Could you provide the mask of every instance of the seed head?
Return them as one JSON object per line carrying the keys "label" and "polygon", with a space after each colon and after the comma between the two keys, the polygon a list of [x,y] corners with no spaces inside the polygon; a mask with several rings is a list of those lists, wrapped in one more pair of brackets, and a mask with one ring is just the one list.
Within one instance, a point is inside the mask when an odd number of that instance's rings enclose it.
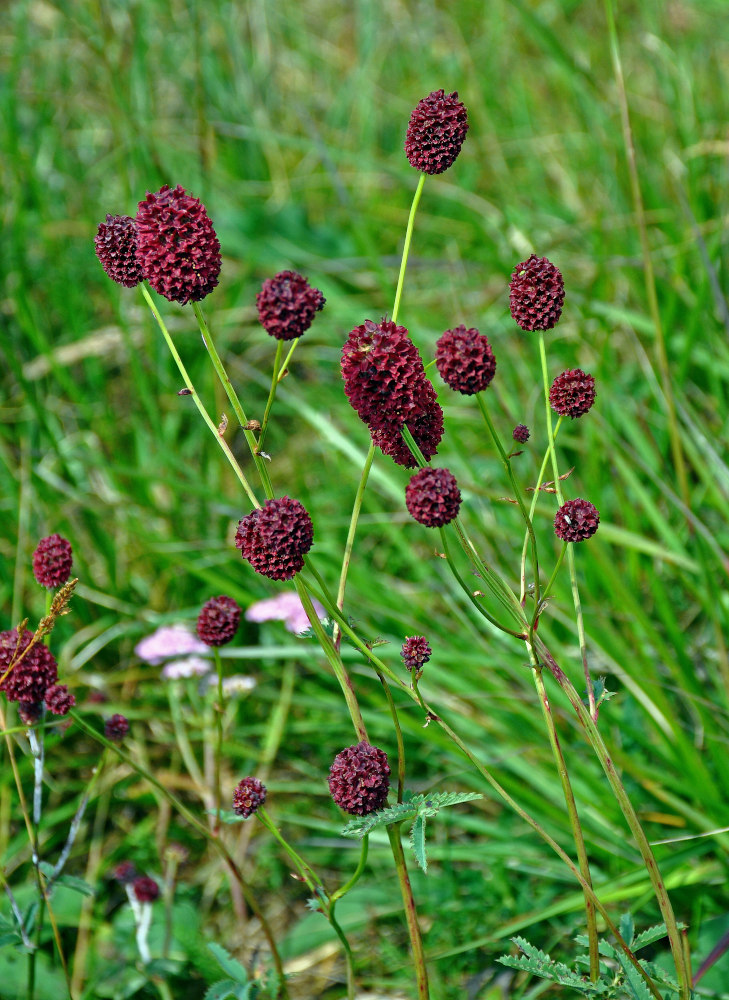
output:
{"label": "seed head", "polygon": [[155,901],[159,896],[160,892],[159,887],[155,880],[147,876],[138,876],[133,881],[132,886],[134,894],[140,903],[150,903]]}
{"label": "seed head", "polygon": [[56,715],[65,715],[75,706],[76,702],[75,696],[71,693],[66,685],[60,684],[55,684],[46,689],[45,695],[45,705],[50,712]]}
{"label": "seed head", "polygon": [[279,499],[268,499],[262,508],[255,509],[239,522],[235,540],[236,547],[240,549],[244,559],[248,560],[255,571],[273,580],[289,580],[303,568],[305,556],[313,542],[313,527],[308,512],[298,500],[285,496]]}
{"label": "seed head", "polygon": [[461,501],[461,495],[456,479],[447,469],[425,467],[412,476],[406,490],[405,496],[407,509],[416,521],[428,527],[440,527],[449,523],[457,517]]}
{"label": "seed head", "polygon": [[530,432],[528,426],[521,424],[517,424],[512,433],[513,439],[519,443],[526,443],[530,436]]}
{"label": "seed head", "polygon": [[579,417],[587,413],[594,403],[596,394],[595,389],[595,380],[593,376],[584,372],[580,369],[566,371],[556,377],[552,384],[549,394],[550,405],[558,414],[574,418]]}
{"label": "seed head", "polygon": [[599,514],[595,506],[587,500],[577,498],[565,502],[557,511],[554,522],[555,533],[562,540],[566,542],[579,542],[588,539],[594,535],[599,525]]}
{"label": "seed head", "polygon": [[436,344],[436,366],[441,376],[450,388],[463,394],[470,395],[486,389],[493,379],[496,369],[496,361],[487,337],[474,328],[467,329],[463,324],[453,329],[445,331]]}
{"label": "seed head", "polygon": [[[0,686],[0,690],[4,691],[8,700],[35,703],[42,702],[47,689],[57,682],[57,663],[47,646],[41,642],[36,642],[16,664]],[[13,660],[27,649],[33,637],[33,633],[28,629],[24,629],[19,637],[16,629],[0,632],[0,678],[4,675]]]}
{"label": "seed head", "polygon": [[107,214],[105,224],[100,222],[95,239],[96,254],[106,273],[112,280],[128,288],[134,287],[143,280],[143,275],[136,256],[137,240],[135,220],[128,216],[114,216]]}
{"label": "seed head", "polygon": [[299,337],[310,327],[316,312],[322,309],[326,301],[321,291],[311,286],[303,276],[293,271],[283,271],[264,281],[261,289],[256,298],[260,322],[269,334],[279,340],[288,341]]}
{"label": "seed head", "polygon": [[418,677],[420,675],[423,665],[430,659],[432,652],[431,648],[427,640],[424,636],[413,636],[411,637],[406,637],[401,649],[401,654],[405,667],[410,671],[415,671]]}
{"label": "seed head", "polygon": [[40,540],[33,554],[32,560],[34,576],[40,585],[49,588],[59,587],[69,579],[72,565],[72,546],[65,538],[56,533]]}
{"label": "seed head", "polygon": [[267,789],[261,781],[254,777],[246,777],[240,781],[233,794],[233,810],[237,815],[247,818],[254,814],[265,802],[267,794]]}
{"label": "seed head", "polygon": [[442,89],[433,92],[418,102],[410,117],[404,146],[407,158],[413,168],[427,174],[440,174],[449,168],[458,156],[468,130],[467,108],[458,99],[457,91],[447,96]]}
{"label": "seed head", "polygon": [[183,305],[191,301],[201,301],[217,286],[221,265],[220,245],[207,211],[200,201],[190,195],[179,185],[172,190],[165,184],[157,193],[148,193],[145,200],[139,203],[136,219],[137,233],[137,259],[144,276],[156,291],[171,301],[176,301]]}
{"label": "seed head", "polygon": [[354,815],[366,815],[376,811],[384,805],[388,794],[390,769],[385,752],[362,740],[359,744],[344,749],[335,757],[329,772],[329,787],[334,802],[344,811]]}
{"label": "seed head", "polygon": [[564,283],[560,270],[546,258],[541,258],[532,254],[528,260],[517,265],[510,279],[510,306],[511,314],[517,324],[524,330],[531,331],[552,329],[560,318],[564,301]]}
{"label": "seed head", "polygon": [[127,718],[120,714],[113,714],[105,723],[104,733],[106,738],[115,743],[122,743],[129,730],[129,723]]}
{"label": "seed head", "polygon": [[227,596],[212,597],[206,602],[201,610],[197,620],[197,633],[201,640],[209,646],[217,647],[226,644],[232,640],[240,624],[241,609],[233,599]]}

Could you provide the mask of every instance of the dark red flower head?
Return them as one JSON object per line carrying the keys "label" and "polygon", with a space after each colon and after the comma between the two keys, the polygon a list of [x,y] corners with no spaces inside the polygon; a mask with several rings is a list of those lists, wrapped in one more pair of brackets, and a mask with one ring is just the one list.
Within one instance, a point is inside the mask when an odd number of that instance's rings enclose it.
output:
{"label": "dark red flower head", "polygon": [[153,902],[159,897],[160,891],[159,887],[156,881],[147,876],[138,876],[133,881],[132,886],[134,894],[140,903],[149,903]]}
{"label": "dark red flower head", "polygon": [[[0,686],[0,690],[4,691],[8,700],[35,703],[42,702],[47,689],[57,682],[57,663],[47,646],[40,642],[36,642],[15,665]],[[17,629],[0,632],[0,678],[4,675],[10,665],[16,658],[16,650],[19,656],[29,647],[34,634],[28,629],[24,629],[19,639]]]}
{"label": "dark red flower head", "polygon": [[40,585],[49,588],[59,587],[69,579],[72,565],[72,546],[65,538],[56,533],[40,540],[33,554],[32,560],[34,576]]}
{"label": "dark red flower head", "polygon": [[246,777],[240,781],[233,794],[233,810],[237,815],[247,818],[254,814],[265,802],[267,794],[266,786],[258,779],[253,777]]}
{"label": "dark red flower head", "polygon": [[60,684],[55,684],[46,689],[45,695],[45,703],[48,710],[52,713],[58,715],[65,715],[75,706],[76,702],[75,696],[71,693],[66,685]]}
{"label": "dark red flower head", "polygon": [[221,265],[220,245],[211,221],[203,204],[190,195],[179,185],[172,190],[166,184],[155,194],[148,193],[145,200],[139,203],[136,219],[137,233],[137,258],[144,277],[157,292],[171,301],[176,301],[183,305],[191,301],[200,301],[217,286]]}
{"label": "dark red flower head", "polygon": [[122,861],[115,866],[114,873],[114,878],[121,883],[126,885],[132,883],[137,877],[137,871],[135,865],[130,861]]}
{"label": "dark red flower head", "polygon": [[426,526],[439,527],[446,525],[457,517],[461,501],[461,495],[456,479],[447,469],[425,467],[412,476],[406,490],[406,507],[415,520]]}
{"label": "dark red flower head", "polygon": [[259,320],[269,334],[279,340],[288,341],[299,337],[310,327],[316,312],[322,309],[326,301],[321,291],[311,286],[303,276],[293,271],[283,271],[264,281],[261,289],[256,298]]}
{"label": "dark red flower head", "polygon": [[599,514],[595,506],[587,500],[577,498],[565,502],[557,511],[554,522],[555,533],[562,540],[566,542],[579,542],[588,539],[594,535],[599,525]]}
{"label": "dark red flower head", "polygon": [[530,434],[529,428],[525,425],[519,424],[513,429],[512,436],[514,440],[522,444],[528,441]]}
{"label": "dark red flower head", "polygon": [[105,223],[100,223],[95,240],[96,254],[106,273],[112,280],[128,288],[134,287],[144,279],[136,256],[137,246],[136,223],[130,216],[114,216],[107,214]]}
{"label": "dark red flower head", "polygon": [[442,378],[450,388],[463,394],[471,395],[486,389],[493,379],[496,369],[496,361],[487,337],[474,328],[467,329],[463,324],[454,329],[445,331],[436,344],[436,366]]}
{"label": "dark red flower head", "polygon": [[359,744],[343,749],[335,758],[330,769],[328,783],[333,800],[344,811],[354,815],[366,815],[380,809],[385,803],[388,794],[390,769],[385,752],[362,740]]}
{"label": "dark red flower head", "polygon": [[313,527],[308,512],[298,500],[285,496],[279,499],[268,499],[262,508],[255,509],[239,522],[235,540],[236,547],[240,549],[244,559],[248,560],[255,571],[273,580],[289,580],[304,567],[304,558],[313,544]]}
{"label": "dark red flower head", "polygon": [[431,648],[427,640],[424,636],[414,636],[410,637],[406,637],[401,649],[401,656],[408,671],[415,671],[418,677],[420,675],[423,665],[430,659],[432,652]]}
{"label": "dark red flower head", "polygon": [[580,369],[566,371],[555,378],[550,389],[549,396],[550,405],[558,414],[574,418],[579,417],[587,413],[594,403],[596,395],[595,388],[595,380],[593,376],[584,372]]}
{"label": "dark red flower head", "polygon": [[510,279],[510,306],[511,314],[517,324],[523,329],[529,331],[552,329],[560,318],[564,301],[564,283],[560,270],[546,258],[541,258],[532,254],[528,260],[517,265]]}
{"label": "dark red flower head", "polygon": [[222,596],[210,598],[204,605],[200,612],[197,622],[197,633],[201,640],[208,645],[215,647],[224,645],[232,640],[239,626],[241,614],[241,610],[237,603],[230,597]]}
{"label": "dark red flower head", "polygon": [[468,130],[467,108],[458,99],[457,91],[447,96],[442,89],[433,92],[418,102],[410,117],[405,140],[405,153],[412,167],[427,174],[440,174],[449,168],[458,156]]}
{"label": "dark red flower head", "polygon": [[30,701],[18,701],[18,714],[20,719],[25,725],[30,726],[39,721],[43,713],[43,703]]}
{"label": "dark red flower head", "polygon": [[126,717],[120,714],[114,714],[105,722],[104,733],[105,737],[109,740],[116,743],[121,743],[129,731],[129,723]]}

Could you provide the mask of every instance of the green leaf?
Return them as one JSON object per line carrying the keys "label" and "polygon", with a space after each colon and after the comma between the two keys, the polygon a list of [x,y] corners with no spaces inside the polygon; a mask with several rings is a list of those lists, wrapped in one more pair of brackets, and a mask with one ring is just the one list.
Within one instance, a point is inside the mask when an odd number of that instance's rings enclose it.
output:
{"label": "green leaf", "polygon": [[625,976],[623,987],[629,997],[633,1000],[652,1000],[652,995],[644,981],[638,972],[623,954],[619,953],[617,957]]}
{"label": "green leaf", "polygon": [[634,935],[634,922],[630,913],[626,913],[621,915],[619,922],[619,927],[620,933],[627,945],[632,946]]}
{"label": "green leaf", "polygon": [[419,808],[417,810],[427,816],[435,816],[440,809],[465,802],[483,798],[483,794],[468,792],[464,793],[444,792],[440,792],[427,795],[422,793],[412,797],[411,803]]}
{"label": "green leaf", "polygon": [[425,845],[425,825],[426,821],[425,816],[421,813],[416,817],[411,829],[410,842],[413,851],[417,862],[423,872],[427,874],[427,859]]}
{"label": "green leaf", "polygon": [[204,1000],[226,1000],[231,997],[238,999],[238,989],[240,984],[230,979],[226,979],[217,982],[210,986],[204,995]]}
{"label": "green leaf", "polygon": [[377,827],[384,826],[407,819],[414,818],[418,812],[417,807],[410,803],[403,802],[376,812],[360,817],[356,817],[345,826],[342,832],[345,836],[361,838]]}
{"label": "green leaf", "polygon": [[69,875],[60,875],[54,884],[59,886],[63,886],[67,888],[80,893],[85,896],[92,897],[95,895],[95,888],[83,879]]}
{"label": "green leaf", "polygon": [[538,949],[525,939],[520,937],[515,937],[511,939],[524,954],[520,956],[502,956],[497,959],[499,963],[518,970],[528,972],[541,978],[549,980],[560,985],[568,986],[588,997],[605,995],[611,988],[603,982],[591,983],[588,979],[573,971],[563,963],[556,962],[547,954]]}
{"label": "green leaf", "polygon": [[[231,810],[224,810],[220,809],[220,823],[230,825],[240,823],[245,821],[247,817],[240,816]],[[218,816],[218,810],[206,810],[206,813],[212,816]]]}
{"label": "green leaf", "polygon": [[632,950],[636,951],[653,943],[659,940],[667,935],[667,931],[665,923],[661,923],[645,930],[636,936],[632,946]]}
{"label": "green leaf", "polygon": [[215,942],[209,942],[207,946],[209,950],[214,956],[225,973],[233,979],[237,984],[248,985],[248,975],[246,969],[235,959],[220,945]]}

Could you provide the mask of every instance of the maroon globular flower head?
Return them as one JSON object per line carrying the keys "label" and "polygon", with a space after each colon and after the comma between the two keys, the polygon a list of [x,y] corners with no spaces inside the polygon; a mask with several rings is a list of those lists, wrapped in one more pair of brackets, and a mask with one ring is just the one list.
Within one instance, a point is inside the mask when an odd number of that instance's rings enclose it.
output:
{"label": "maroon globular flower head", "polygon": [[113,714],[105,723],[104,734],[107,739],[115,743],[121,743],[129,731],[129,723],[126,717],[120,714]]}
{"label": "maroon globular flower head", "polygon": [[413,475],[406,489],[406,507],[415,520],[427,527],[440,527],[449,523],[457,517],[461,501],[461,495],[456,479],[447,469],[425,467]]}
{"label": "maroon globular flower head", "polygon": [[269,334],[279,340],[288,341],[300,337],[311,325],[316,312],[322,309],[326,301],[321,291],[311,286],[303,276],[293,271],[283,271],[264,281],[261,290],[257,295],[256,300],[260,322]]}
{"label": "maroon globular flower head", "polygon": [[406,637],[401,649],[401,654],[405,667],[410,671],[415,671],[418,676],[420,675],[423,665],[430,659],[432,652],[431,648],[427,640],[424,636],[413,636],[411,637]]}
{"label": "maroon globular flower head", "polygon": [[197,632],[200,639],[209,646],[217,647],[226,644],[232,640],[239,626],[241,614],[241,609],[231,597],[221,595],[210,599],[206,602],[201,610],[197,620]]}
{"label": "maroon globular flower head", "polygon": [[267,794],[267,789],[261,781],[253,777],[246,777],[240,781],[233,794],[233,810],[237,815],[247,818],[254,814],[265,802]]}
{"label": "maroon globular flower head", "polygon": [[404,146],[407,158],[413,168],[427,174],[440,174],[449,168],[458,156],[468,130],[467,108],[459,101],[457,91],[447,96],[442,89],[433,92],[418,102],[410,117]]}
{"label": "maroon globular flower head", "polygon": [[450,388],[463,394],[469,395],[485,390],[493,379],[496,369],[496,361],[487,337],[474,328],[467,329],[463,324],[453,329],[445,331],[436,344],[436,366],[442,378]]}
{"label": "maroon globular flower head", "polygon": [[575,418],[579,417],[587,413],[594,403],[596,395],[594,377],[579,369],[565,371],[555,378],[550,389],[549,396],[550,406],[560,415]]}
{"label": "maroon globular flower head", "polygon": [[156,881],[148,876],[139,876],[133,880],[132,885],[133,891],[136,898],[140,903],[150,903],[155,901],[160,895],[160,890]]}
{"label": "maroon globular flower head", "polygon": [[50,712],[56,715],[65,715],[75,706],[76,702],[75,696],[71,693],[66,685],[60,684],[56,684],[49,687],[45,693],[45,705]]}
{"label": "maroon globular flower head", "polygon": [[100,222],[95,239],[96,254],[106,273],[112,280],[128,288],[134,287],[143,280],[143,275],[136,256],[137,245],[136,222],[129,216],[114,216],[107,214],[105,224]]}
{"label": "maroon globular flower head", "polygon": [[39,721],[43,712],[43,703],[30,701],[18,701],[18,714],[20,719],[25,725],[30,726]]}
{"label": "maroon globular flower head", "polygon": [[355,815],[367,815],[380,809],[385,804],[389,788],[390,767],[385,752],[362,740],[359,744],[345,748],[335,758],[330,769],[328,782],[333,801],[346,812]]}
{"label": "maroon globular flower head", "polygon": [[69,579],[72,565],[72,546],[65,538],[56,533],[40,540],[33,554],[32,560],[34,576],[40,585],[49,588],[59,587]]}
{"label": "maroon globular flower head", "polygon": [[236,532],[235,545],[257,573],[275,580],[289,580],[304,567],[304,558],[313,544],[313,527],[310,517],[303,505],[297,500],[285,496],[279,499],[267,499],[262,508],[255,509],[240,521]]}
{"label": "maroon globular flower head", "polygon": [[560,318],[564,301],[564,283],[560,270],[546,258],[541,258],[532,254],[528,260],[517,265],[511,276],[510,285],[510,308],[513,319],[524,331],[545,331],[553,328]]}
{"label": "maroon globular flower head", "polygon": [[554,522],[555,533],[562,540],[566,542],[578,542],[586,540],[593,536],[599,527],[599,514],[595,506],[587,500],[577,498],[565,502],[557,511]]}
{"label": "maroon globular flower head", "polygon": [[[428,379],[423,377],[418,410],[407,419],[407,426],[424,457],[428,460],[435,455],[444,431],[443,411],[438,402],[436,393]],[[398,464],[406,468],[414,468],[417,464],[417,459],[411,452],[401,434],[402,424],[397,421],[370,431],[373,443]]]}
{"label": "maroon globular flower head", "polygon": [[530,436],[530,432],[528,426],[521,424],[517,424],[513,430],[512,435],[513,439],[519,443],[526,443]]}
{"label": "maroon globular flower head", "polygon": [[144,277],[157,292],[170,300],[183,304],[202,300],[217,286],[221,265],[220,245],[212,223],[202,202],[190,195],[179,185],[173,189],[165,184],[157,193],[148,193],[145,200],[139,203],[136,219],[137,233],[137,258]]}
{"label": "maroon globular flower head", "polygon": [[114,871],[114,878],[122,884],[126,885],[132,883],[137,877],[137,871],[135,865],[130,861],[124,861],[116,864]]}
{"label": "maroon globular flower head", "polygon": [[14,665],[8,675],[0,684],[0,690],[4,691],[8,700],[30,703],[38,703],[43,701],[47,689],[57,682],[57,663],[47,646],[38,641],[29,649],[33,634],[29,629],[24,629],[19,638],[17,629],[13,629],[0,632],[0,677],[2,677],[16,658],[16,650],[18,655],[28,650]]}

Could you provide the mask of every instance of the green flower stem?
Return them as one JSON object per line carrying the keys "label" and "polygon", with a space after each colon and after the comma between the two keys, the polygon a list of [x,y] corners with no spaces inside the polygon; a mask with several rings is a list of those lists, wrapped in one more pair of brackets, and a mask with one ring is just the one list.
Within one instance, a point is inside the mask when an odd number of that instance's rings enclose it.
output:
{"label": "green flower stem", "polygon": [[190,743],[186,731],[175,681],[170,681],[167,686],[167,692],[171,718],[175,736],[175,740],[188,773],[195,785],[205,807],[209,806],[205,793],[206,784]]}
{"label": "green flower stem", "polygon": [[[332,641],[326,633],[314,608],[305,583],[301,578],[301,574],[297,574],[295,581],[296,588],[315,634],[342,689],[349,712],[358,740],[368,741],[366,729],[351,681],[342,662],[341,658]],[[322,604],[328,603],[324,594],[325,599]]]}
{"label": "green flower stem", "polygon": [[[279,375],[282,370],[281,361],[283,354],[284,341],[278,340],[273,364],[271,385],[258,438],[257,449],[260,453],[262,449],[267,429],[271,411],[275,398],[278,385],[280,380]],[[287,362],[298,340],[296,339],[287,358]]]}
{"label": "green flower stem", "polygon": [[407,225],[393,309],[391,322],[396,323],[399,311],[412,236],[415,218],[426,178],[426,173],[421,173],[419,180],[412,202]]}
{"label": "green flower stem", "polygon": [[401,803],[403,798],[405,775],[405,758],[403,738],[396,707],[388,683],[381,671],[375,670],[383,687],[395,730],[398,753],[398,781],[397,802]]}
{"label": "green flower stem", "polygon": [[[550,456],[549,444],[544,455],[537,479],[537,483],[534,489],[529,510],[529,517],[532,523],[545,472]],[[526,570],[525,572],[527,550],[529,545],[530,537],[527,530],[524,539],[521,560],[521,581],[520,604],[524,605],[526,593]],[[553,440],[556,440],[563,420],[563,416],[560,416],[554,430]]]}
{"label": "green flower stem", "polygon": [[[352,556],[360,512],[375,452],[375,447],[371,442],[370,444],[358,485],[352,512],[342,562],[337,594],[336,604],[339,609],[343,609],[347,578]],[[339,650],[341,643],[341,635],[335,626],[334,639],[335,648]]]}
{"label": "green flower stem", "polygon": [[143,296],[156,320],[185,384],[191,395],[196,406],[208,428],[214,436],[246,493],[254,507],[260,507],[259,503],[244,474],[226,442],[209,416],[194,387],[161,315],[148,290],[145,282],[141,286]]}
{"label": "green flower stem", "polygon": [[355,1000],[354,962],[350,945],[342,928],[335,916],[335,904],[330,902],[326,916],[332,928],[339,938],[344,950],[347,981],[347,1000]]}
{"label": "green flower stem", "polygon": [[[592,888],[592,881],[583,833],[566,764],[559,740],[540,666],[531,643],[527,642],[533,676],[552,750],[560,780],[577,853],[580,872],[586,883]],[[590,895],[585,891],[585,912],[588,935],[591,980],[596,983],[599,978],[599,950],[595,908]]]}
{"label": "green flower stem", "polygon": [[393,824],[386,827],[395,863],[399,881],[410,939],[418,993],[418,1000],[428,1000],[429,996],[428,977],[422,940],[413,893],[408,874],[400,836],[400,824]]}
{"label": "green flower stem", "polygon": [[304,881],[312,893],[316,894],[318,889],[323,888],[323,882],[314,871],[283,837],[271,819],[264,806],[260,806],[256,811],[256,815],[264,826],[282,846],[296,867]]}
{"label": "green flower stem", "polygon": [[216,739],[214,765],[215,799],[215,814],[214,833],[218,834],[220,827],[220,817],[222,796],[221,787],[221,775],[224,707],[223,676],[223,666],[219,648],[213,647],[217,676],[217,694],[218,702],[215,708],[216,730]]}
{"label": "green flower stem", "polygon": [[552,573],[546,586],[543,592],[540,604],[535,610],[535,615],[531,629],[532,635],[536,625],[541,609],[549,594],[563,561],[565,553],[568,547],[568,542],[563,542],[561,550]]}
{"label": "green flower stem", "polygon": [[260,454],[258,444],[255,435],[249,426],[249,422],[216,349],[201,307],[198,302],[192,302],[193,308],[203,340],[215,370],[232,406],[239,424],[242,428],[258,471],[266,496],[271,499],[274,495],[265,460]]}
{"label": "green flower stem", "polygon": [[330,896],[330,901],[332,905],[350,891],[359,879],[363,873],[367,862],[369,837],[368,835],[364,835],[361,842],[360,858],[356,869],[352,877],[339,889]]}
{"label": "green flower stem", "polygon": [[502,464],[509,478],[531,542],[533,576],[534,574],[534,591],[535,621],[540,603],[540,587],[538,553],[536,539],[530,513],[528,513],[510,461],[502,445],[492,421],[487,407],[484,392],[478,392],[475,397],[479,408],[500,456]]}
{"label": "green flower stem", "polygon": [[56,881],[62,873],[71,851],[77,835],[88,803],[95,786],[103,770],[106,759],[106,749],[104,749],[96,765],[92,771],[91,777],[71,824],[65,845],[55,865],[45,890],[50,894]]}
{"label": "green flower stem", "polygon": [[259,922],[268,943],[278,978],[277,996],[284,1000],[288,1000],[288,992],[283,964],[272,929],[257,900],[244,878],[240,868],[220,838],[214,835],[202,821],[158,779],[148,770],[135,762],[129,754],[120,747],[108,740],[90,725],[77,710],[71,709],[70,715],[74,721],[87,735],[106,748],[110,749],[136,773],[154,787],[201,835],[223,858],[239,886],[248,906]]}
{"label": "green flower stem", "polygon": [[[493,571],[484,564],[459,518],[455,518],[453,524],[464,552],[472,563],[476,573],[486,584],[505,609],[514,619],[518,625],[528,628],[523,610],[516,596],[497,573]],[[517,638],[522,638],[522,632],[514,633]]]}
{"label": "green flower stem", "polygon": [[286,374],[293,354],[301,338],[294,339],[290,348],[279,370],[277,377],[277,382],[280,383]]}
{"label": "green flower stem", "polygon": [[567,696],[603,769],[638,847],[653,888],[666,927],[672,954],[681,988],[680,1000],[689,1000],[691,988],[681,938],[665,884],[660,873],[655,857],[593,717],[569,679],[561,669],[541,639],[537,639],[538,656],[543,657],[552,675]]}
{"label": "green flower stem", "polygon": [[[584,624],[575,564],[574,544],[568,544],[567,555],[573,601],[577,626],[579,645],[586,685],[590,715],[596,720],[597,712],[594,688],[590,673]],[[544,332],[540,330],[540,354],[544,388],[546,419],[550,454],[554,479],[554,487],[559,506],[565,502],[562,493],[552,427],[551,407],[549,401],[549,380],[544,336]]]}

